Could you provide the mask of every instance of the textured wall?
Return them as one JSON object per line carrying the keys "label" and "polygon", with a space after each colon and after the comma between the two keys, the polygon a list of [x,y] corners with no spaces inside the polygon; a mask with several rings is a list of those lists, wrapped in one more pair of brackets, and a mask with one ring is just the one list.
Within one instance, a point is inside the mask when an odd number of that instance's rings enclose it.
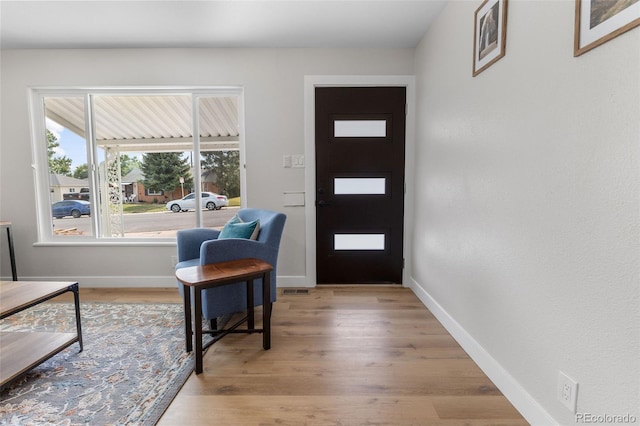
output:
{"label": "textured wall", "polygon": [[460,324],[541,406],[561,424],[574,423],[573,415],[556,400],[556,382],[559,369],[580,383],[578,412],[597,414],[634,414],[639,420],[639,265],[640,27],[581,56],[573,58],[573,1],[509,1],[506,56],[475,78],[471,78],[474,2],[450,2],[416,51],[416,74],[418,103],[416,201],[413,260],[415,281]]}

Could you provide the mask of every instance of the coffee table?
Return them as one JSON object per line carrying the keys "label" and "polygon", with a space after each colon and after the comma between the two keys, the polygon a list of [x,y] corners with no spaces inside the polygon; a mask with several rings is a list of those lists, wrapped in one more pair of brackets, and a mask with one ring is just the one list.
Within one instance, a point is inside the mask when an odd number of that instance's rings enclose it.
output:
{"label": "coffee table", "polygon": [[[247,258],[204,265],[181,268],[176,271],[176,278],[183,284],[184,296],[186,351],[190,353],[193,347],[192,337],[195,333],[195,371],[197,375],[203,372],[203,351],[212,344],[229,333],[263,333],[263,347],[266,351],[271,348],[270,329],[271,306],[270,273],[274,268],[268,263],[259,259]],[[202,290],[238,283],[246,280],[247,292],[247,315],[226,330],[209,330],[204,332],[215,336],[213,340],[209,342],[203,347],[202,336]],[[254,307],[253,280],[262,278],[263,308],[263,322],[262,329],[254,329]],[[191,287],[194,292],[194,323],[192,328],[191,311]],[[237,330],[236,328],[246,320],[247,324],[247,330]]]}
{"label": "coffee table", "polygon": [[78,282],[20,281],[0,281],[0,319],[3,319],[70,291],[74,293],[76,324],[76,333],[44,332],[0,332],[0,357],[2,364],[0,371],[0,388],[74,343],[78,341],[80,348],[80,353],[83,349],[80,313]]}

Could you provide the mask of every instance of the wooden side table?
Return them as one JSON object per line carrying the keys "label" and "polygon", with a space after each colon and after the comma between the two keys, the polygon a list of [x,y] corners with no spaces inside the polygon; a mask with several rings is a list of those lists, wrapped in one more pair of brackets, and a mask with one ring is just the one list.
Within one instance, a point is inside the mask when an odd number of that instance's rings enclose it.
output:
{"label": "wooden side table", "polygon": [[[259,259],[247,258],[210,264],[202,266],[195,266],[178,269],[175,276],[183,285],[186,349],[187,353],[192,350],[192,337],[195,333],[195,354],[196,360],[195,371],[197,375],[203,372],[203,351],[211,345],[229,333],[248,333],[263,332],[263,349],[268,350],[271,346],[270,321],[272,307],[270,283],[270,273],[274,268],[268,263]],[[204,332],[214,335],[214,339],[203,347],[202,338],[202,290],[238,283],[246,280],[247,290],[247,315],[228,329]],[[263,322],[262,329],[254,329],[254,307],[253,280],[262,278],[263,306]],[[193,327],[191,315],[191,287],[194,292],[194,304]],[[237,326],[247,321],[247,330],[236,330]]]}

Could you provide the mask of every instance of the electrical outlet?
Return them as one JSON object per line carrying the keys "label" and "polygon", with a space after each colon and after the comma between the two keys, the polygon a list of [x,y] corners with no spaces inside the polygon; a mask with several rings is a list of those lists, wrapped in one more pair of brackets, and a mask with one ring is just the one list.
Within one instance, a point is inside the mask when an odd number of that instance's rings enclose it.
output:
{"label": "electrical outlet", "polygon": [[565,374],[559,370],[558,381],[558,393],[557,397],[572,413],[576,412],[577,397],[578,387],[578,383],[576,382]]}

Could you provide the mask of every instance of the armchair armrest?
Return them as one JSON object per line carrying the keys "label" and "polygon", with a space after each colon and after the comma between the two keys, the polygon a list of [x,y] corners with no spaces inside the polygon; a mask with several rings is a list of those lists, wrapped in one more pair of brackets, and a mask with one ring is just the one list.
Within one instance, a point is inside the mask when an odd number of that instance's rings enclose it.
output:
{"label": "armchair armrest", "polygon": [[180,262],[193,259],[197,259],[200,255],[200,249],[203,242],[217,239],[221,231],[208,228],[195,228],[193,229],[188,229],[177,231],[177,238],[178,260]]}
{"label": "armchair armrest", "polygon": [[253,240],[232,238],[220,240],[216,239],[203,242],[200,247],[200,264],[207,264],[242,258],[255,258],[263,260],[273,265],[277,258],[277,251],[265,244],[261,242]]}

